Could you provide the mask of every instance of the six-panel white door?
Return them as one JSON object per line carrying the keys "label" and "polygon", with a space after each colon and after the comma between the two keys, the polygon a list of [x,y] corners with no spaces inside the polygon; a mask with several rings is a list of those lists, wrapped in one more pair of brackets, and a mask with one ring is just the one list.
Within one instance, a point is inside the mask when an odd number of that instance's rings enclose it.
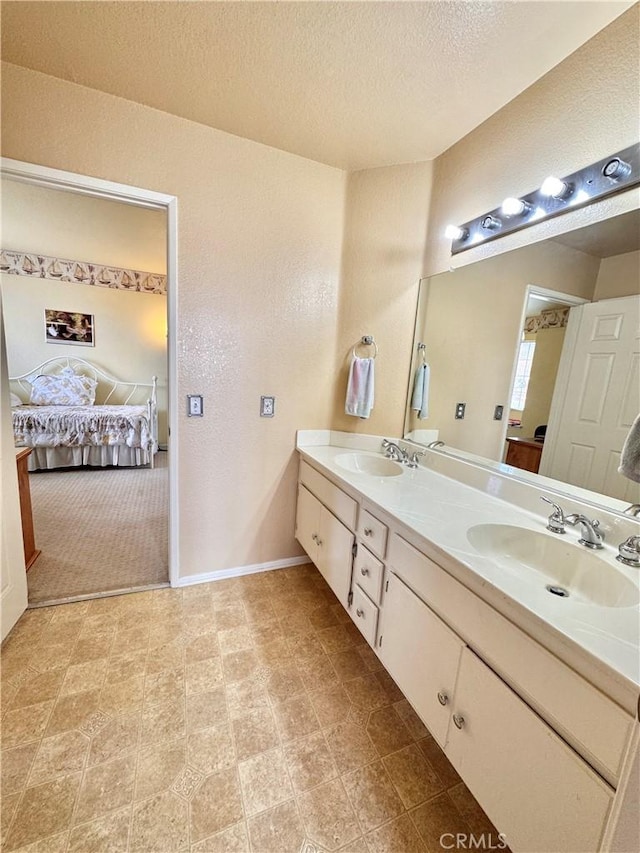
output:
{"label": "six-panel white door", "polygon": [[572,308],[558,373],[539,473],[569,483],[631,502],[640,500],[640,486],[618,473],[621,450],[632,423],[640,411],[640,295],[592,303]]}

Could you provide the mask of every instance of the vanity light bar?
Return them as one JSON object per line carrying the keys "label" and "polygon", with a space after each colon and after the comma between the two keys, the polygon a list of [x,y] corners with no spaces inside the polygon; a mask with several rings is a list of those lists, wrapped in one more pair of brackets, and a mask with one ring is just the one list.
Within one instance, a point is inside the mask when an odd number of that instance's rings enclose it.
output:
{"label": "vanity light bar", "polygon": [[455,254],[565,212],[630,188],[640,183],[640,144],[636,144],[609,156],[563,178],[551,176],[544,181],[540,188],[524,196],[507,198],[501,206],[459,226],[448,225],[445,236],[452,240],[451,253]]}

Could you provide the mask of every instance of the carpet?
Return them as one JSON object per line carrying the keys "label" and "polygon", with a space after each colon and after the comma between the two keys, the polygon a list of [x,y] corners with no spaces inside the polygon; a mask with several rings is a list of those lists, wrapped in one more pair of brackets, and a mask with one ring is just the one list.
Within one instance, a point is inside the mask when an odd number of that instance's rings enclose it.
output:
{"label": "carpet", "polygon": [[32,472],[29,476],[32,501],[36,546],[43,551],[27,574],[30,605],[159,584],[168,583],[168,479],[167,452],[156,454],[156,466],[153,470],[146,468],[67,469]]}

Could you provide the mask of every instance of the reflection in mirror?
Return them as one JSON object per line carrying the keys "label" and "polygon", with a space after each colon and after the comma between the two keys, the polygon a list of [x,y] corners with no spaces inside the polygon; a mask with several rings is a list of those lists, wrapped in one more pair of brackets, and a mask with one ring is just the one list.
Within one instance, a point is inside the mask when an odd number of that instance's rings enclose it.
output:
{"label": "reflection in mirror", "polygon": [[[527,470],[628,503],[640,501],[640,487],[617,473],[621,448],[640,407],[640,361],[638,331],[640,320],[640,211],[635,211],[421,281],[412,368],[405,421],[405,436],[426,445],[438,437],[446,446],[493,463],[508,462],[511,473]],[[428,406],[414,408],[414,382],[424,355],[429,371]],[[457,417],[460,402],[464,404],[464,417]]]}

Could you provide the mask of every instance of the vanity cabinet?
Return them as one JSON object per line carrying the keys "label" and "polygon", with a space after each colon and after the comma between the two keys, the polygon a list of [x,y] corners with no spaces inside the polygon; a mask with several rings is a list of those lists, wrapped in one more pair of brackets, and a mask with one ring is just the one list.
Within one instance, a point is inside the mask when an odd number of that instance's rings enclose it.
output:
{"label": "vanity cabinet", "polygon": [[445,753],[492,821],[505,836],[512,850],[533,853],[544,851],[581,853],[598,850],[605,823],[613,798],[613,790],[559,738],[557,734],[536,714],[487,666],[468,647],[462,653]]}
{"label": "vanity cabinet", "polygon": [[384,630],[378,656],[467,785],[514,851],[574,851],[578,853],[597,850],[614,791],[427,606],[391,571],[384,609]]}
{"label": "vanity cabinet", "polygon": [[346,609],[349,605],[349,595],[351,586],[354,534],[325,507],[302,483],[298,490],[298,498],[296,522],[296,537],[325,579],[340,602]]}
{"label": "vanity cabinet", "polygon": [[388,589],[385,594],[384,617],[385,628],[378,654],[383,663],[440,746],[445,748],[451,713],[451,702],[454,695],[458,668],[464,644],[460,638],[452,631],[394,574],[390,572]]}
{"label": "vanity cabinet", "polygon": [[[545,646],[542,638],[533,636],[485,600],[475,587],[458,580],[458,563],[444,551],[431,551],[431,544],[352,487],[349,494],[301,460],[296,535],[380,659],[498,830],[504,834],[513,853],[592,853],[609,847],[603,839],[616,819],[615,798],[634,731],[634,716]],[[436,562],[423,551],[436,555]]]}

